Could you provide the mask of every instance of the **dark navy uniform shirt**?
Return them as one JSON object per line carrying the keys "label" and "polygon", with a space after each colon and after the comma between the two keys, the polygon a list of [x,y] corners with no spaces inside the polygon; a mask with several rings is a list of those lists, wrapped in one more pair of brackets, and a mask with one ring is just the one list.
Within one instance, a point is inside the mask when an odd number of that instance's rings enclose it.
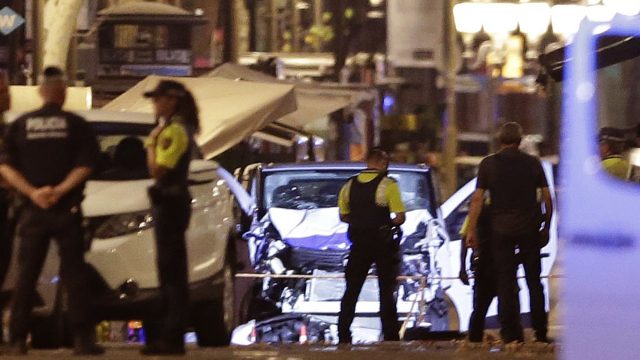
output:
{"label": "dark navy uniform shirt", "polygon": [[[8,126],[4,140],[3,148],[0,154],[0,163],[11,165],[24,176],[26,180],[36,188],[49,185],[56,186],[64,180],[73,168],[82,166],[93,168],[99,156],[99,145],[92,129],[88,122],[78,115],[64,111],[59,106],[51,105],[46,105],[40,109],[26,114],[20,117]],[[84,183],[61,199],[60,204],[78,205],[81,200],[84,187]]]}

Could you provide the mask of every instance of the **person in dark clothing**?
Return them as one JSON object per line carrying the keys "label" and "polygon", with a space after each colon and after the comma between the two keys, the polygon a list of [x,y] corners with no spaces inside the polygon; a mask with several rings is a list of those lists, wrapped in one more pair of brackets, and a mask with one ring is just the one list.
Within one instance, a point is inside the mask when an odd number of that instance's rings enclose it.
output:
{"label": "person in dark clothing", "polygon": [[[0,181],[0,290],[3,284],[11,261],[11,257],[13,250],[13,234],[11,223],[9,216],[10,206],[10,194],[7,183]],[[0,139],[3,139],[6,129],[6,125],[4,117],[4,113],[10,109],[11,98],[10,100],[9,84],[6,73],[0,73]],[[0,320],[0,343],[4,342],[3,334],[4,330],[3,322]],[[0,316],[5,305],[5,299],[0,299]],[[0,148],[3,146],[0,142]]]}
{"label": "person in dark clothing", "polygon": [[[469,219],[469,245],[474,248],[479,248],[479,236],[477,232],[477,225],[485,193],[489,192],[491,200],[490,222],[492,234],[490,242],[491,255],[494,261],[495,272],[498,282],[499,314],[504,342],[523,341],[523,333],[519,318],[518,291],[516,280],[518,261],[522,261],[531,302],[532,323],[537,341],[548,342],[547,333],[547,317],[545,306],[544,290],[540,280],[541,266],[540,249],[548,243],[553,204],[543,169],[539,160],[518,150],[522,135],[522,129],[518,123],[508,122],[501,127],[498,137],[501,144],[501,151],[483,159],[479,168],[477,188],[472,197]],[[537,197],[539,189],[545,207],[544,226],[541,230],[541,208]],[[519,251],[518,260],[515,254],[517,247]]]}
{"label": "person in dark clothing", "polygon": [[[477,228],[479,243],[477,248],[472,250],[471,259],[471,269],[474,275],[473,298],[473,311],[470,317],[469,324],[468,337],[470,342],[482,342],[484,334],[486,315],[493,298],[497,296],[497,280],[495,275],[494,262],[492,258],[489,246],[490,236],[490,227],[489,220],[490,205],[485,203],[480,214]],[[461,244],[461,267],[459,275],[460,279],[465,285],[469,285],[469,280],[466,266],[468,249],[466,245],[466,238],[468,234],[468,217],[459,233],[462,237],[463,244]]]}
{"label": "person in dark clothing", "polygon": [[[496,271],[490,246],[491,236],[490,213],[491,213],[489,200],[486,200],[480,213],[477,228],[478,248],[472,249],[471,258],[471,270],[474,276],[473,295],[473,310],[469,322],[468,339],[470,343],[475,343],[482,342],[484,336],[485,320],[488,310],[494,298],[498,296],[498,281],[496,275]],[[467,243],[468,227],[469,220],[468,216],[459,232],[462,237],[461,252],[460,256],[461,266],[459,278],[465,285],[469,285],[469,280],[466,266],[466,262],[468,250]]]}
{"label": "person in dark clothing", "polygon": [[[358,297],[372,264],[376,263],[380,296],[380,314],[384,341],[399,341],[399,330],[396,305],[394,294],[400,256],[399,245],[393,238],[392,227],[401,225],[405,220],[404,207],[397,182],[386,175],[389,159],[385,151],[373,148],[367,155],[367,169],[351,179],[344,185],[339,194],[340,219],[349,224],[348,236],[352,244],[348,262],[345,270],[346,288],[342,301],[338,322],[339,343],[352,343],[350,327],[355,315],[355,309]],[[395,214],[393,220],[390,214]]]}
{"label": "person in dark clothing", "polygon": [[155,90],[145,93],[145,97],[152,98],[159,124],[149,136],[146,143],[148,170],[156,182],[149,190],[155,224],[158,275],[161,293],[161,313],[162,318],[159,338],[147,343],[141,352],[146,355],[185,354],[184,335],[186,328],[188,308],[188,277],[185,235],[191,216],[191,196],[188,189],[188,172],[192,151],[195,146],[194,136],[199,130],[198,110],[192,95],[180,82],[166,80],[159,83]]}
{"label": "person in dark clothing", "polygon": [[39,89],[45,105],[40,109],[23,115],[9,126],[0,158],[0,174],[28,200],[19,215],[17,234],[21,239],[18,255],[18,278],[12,301],[10,326],[12,353],[25,354],[31,311],[36,297],[35,286],[41,271],[52,239],[57,241],[61,262],[60,274],[62,279],[62,286],[68,293],[72,325],[75,333],[74,353],[78,355],[91,355],[104,353],[104,349],[95,344],[95,324],[90,317],[91,300],[86,290],[88,286],[88,276],[84,256],[81,204],[85,183],[96,163],[99,153],[97,140],[90,126],[82,117],[62,110],[66,95],[66,85],[63,71],[55,67],[48,67],[44,72],[44,80]]}

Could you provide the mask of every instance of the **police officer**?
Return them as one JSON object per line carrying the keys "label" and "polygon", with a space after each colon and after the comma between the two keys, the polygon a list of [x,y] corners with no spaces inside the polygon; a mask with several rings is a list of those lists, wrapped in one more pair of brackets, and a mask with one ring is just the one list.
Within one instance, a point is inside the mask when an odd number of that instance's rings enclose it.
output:
{"label": "police officer", "polygon": [[159,337],[147,343],[141,352],[146,355],[185,354],[184,335],[187,320],[188,302],[188,281],[185,233],[189,223],[191,212],[191,198],[188,188],[188,167],[195,148],[194,136],[199,130],[198,110],[191,94],[180,82],[164,80],[152,91],[145,93],[145,97],[152,99],[158,121],[158,125],[149,136],[147,142],[147,162],[150,173],[155,180],[155,184],[148,189],[155,221],[155,234],[158,272],[161,292],[161,310],[162,318]]}
{"label": "police officer", "polygon": [[86,291],[88,287],[83,240],[81,205],[85,183],[96,163],[99,153],[98,143],[89,124],[80,116],[62,110],[66,95],[66,82],[63,71],[56,67],[47,67],[44,72],[44,79],[38,90],[45,103],[41,109],[23,115],[10,125],[4,140],[5,145],[0,157],[0,174],[28,200],[19,216],[17,233],[21,240],[18,252],[18,277],[11,309],[10,332],[13,353],[22,354],[27,352],[26,344],[32,307],[35,300],[35,287],[48,251],[51,239],[55,239],[58,245],[61,264],[60,273],[64,287],[68,293],[72,325],[75,333],[74,353],[80,355],[102,354],[104,349],[96,345],[94,323],[90,318],[90,300]]}
{"label": "police officer", "polygon": [[[348,236],[352,244],[348,262],[345,270],[346,288],[342,301],[338,322],[339,342],[348,344],[352,341],[350,327],[354,318],[357,299],[372,264],[376,264],[380,295],[380,314],[384,339],[386,341],[399,341],[399,330],[396,305],[394,297],[399,261],[399,245],[393,238],[392,227],[402,225],[405,220],[405,209],[401,199],[398,185],[395,180],[387,176],[389,157],[382,149],[372,148],[366,156],[367,169],[351,179],[344,185],[339,194],[340,219],[349,224]],[[391,214],[396,215],[392,220]]]}
{"label": "police officer", "polygon": [[622,153],[624,149],[625,140],[623,131],[619,129],[607,127],[603,127],[599,133],[599,149],[603,168],[611,175],[623,180],[628,179],[630,168],[629,162],[623,158]]}

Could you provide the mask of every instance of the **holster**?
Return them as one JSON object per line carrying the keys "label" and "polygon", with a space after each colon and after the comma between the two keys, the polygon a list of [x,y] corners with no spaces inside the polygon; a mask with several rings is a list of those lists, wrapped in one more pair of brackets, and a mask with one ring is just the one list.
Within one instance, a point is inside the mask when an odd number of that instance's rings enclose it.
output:
{"label": "holster", "polygon": [[157,204],[189,196],[188,189],[186,186],[179,185],[161,186],[154,184],[148,188],[148,194],[152,204]]}

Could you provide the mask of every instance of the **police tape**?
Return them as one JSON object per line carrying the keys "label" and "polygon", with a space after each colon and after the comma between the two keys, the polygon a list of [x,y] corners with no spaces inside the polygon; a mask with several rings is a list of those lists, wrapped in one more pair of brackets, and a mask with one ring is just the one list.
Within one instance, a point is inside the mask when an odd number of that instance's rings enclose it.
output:
{"label": "police tape", "polygon": [[[344,279],[345,275],[321,275],[289,274],[266,274],[244,273],[235,274],[235,278],[249,278],[262,279],[266,278],[281,279]],[[422,279],[437,280],[459,280],[459,277],[434,276],[432,277],[421,275],[407,276],[403,275],[397,277],[396,280],[414,280],[418,281]],[[553,279],[564,278],[564,275],[560,274],[555,274],[549,275],[540,276],[541,279]],[[377,279],[377,275],[368,275],[366,279]],[[525,279],[527,276],[517,276],[518,279]],[[474,279],[474,276],[469,276],[468,279]]]}

